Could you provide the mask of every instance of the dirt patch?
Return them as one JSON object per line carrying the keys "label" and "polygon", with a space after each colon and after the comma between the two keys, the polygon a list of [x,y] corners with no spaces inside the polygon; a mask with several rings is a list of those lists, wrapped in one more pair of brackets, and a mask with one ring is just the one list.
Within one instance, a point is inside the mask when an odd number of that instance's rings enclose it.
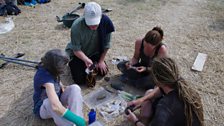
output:
{"label": "dirt patch", "polygon": [[[109,76],[113,78],[120,74],[115,65],[111,64],[111,58],[118,56],[126,56],[131,57],[133,54],[135,39],[143,37],[147,31],[151,29],[155,26],[161,26],[165,33],[164,42],[169,49],[170,56],[176,60],[180,67],[183,77],[192,83],[193,87],[198,90],[202,98],[204,107],[205,121],[206,125],[211,126],[222,126],[224,118],[224,85],[224,64],[223,66],[224,58],[224,20],[224,4],[223,0],[133,0],[95,0],[105,8],[110,8],[114,10],[108,14],[113,21],[116,29],[112,39],[112,47],[109,52],[106,59],[108,63],[110,70]],[[72,0],[64,0],[62,1],[53,1],[47,4],[38,5],[34,8],[19,6],[22,11],[20,15],[14,17],[15,28],[10,32],[0,36],[0,53],[10,56],[19,52],[23,52],[26,54],[24,59],[39,61],[42,55],[48,50],[54,48],[64,49],[70,38],[70,30],[57,22],[55,16],[62,16],[66,13],[71,11],[78,5],[76,1]],[[28,126],[35,125],[37,126],[54,125],[52,120],[41,121],[33,116],[32,111],[33,76],[36,70],[13,64],[9,64],[4,69],[0,69],[0,90],[1,94],[0,99],[0,125],[14,126],[17,125]],[[202,72],[194,72],[190,70],[196,57],[198,52],[207,53],[208,57]],[[123,116],[120,116],[116,121],[106,124],[109,126],[126,126],[131,124],[127,124]],[[69,72],[62,76],[64,84],[72,84]],[[95,88],[108,84],[103,80],[99,80]],[[83,96],[92,90],[83,88]],[[85,116],[87,117],[88,108],[84,107]],[[102,119],[98,113],[98,117],[101,121]],[[0,20],[4,20],[1,16]],[[88,2],[85,0],[81,2]],[[82,13],[82,11],[77,13]]]}

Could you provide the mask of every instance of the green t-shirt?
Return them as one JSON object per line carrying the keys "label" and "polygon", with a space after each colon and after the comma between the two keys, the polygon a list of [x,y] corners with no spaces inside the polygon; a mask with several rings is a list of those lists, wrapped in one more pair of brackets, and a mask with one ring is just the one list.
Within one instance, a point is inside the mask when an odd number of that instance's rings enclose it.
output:
{"label": "green t-shirt", "polygon": [[[79,18],[73,22],[73,24],[71,28],[71,42],[70,42],[67,44],[66,51],[70,57],[74,56],[74,51],[79,51],[81,50],[86,56],[90,57],[94,55],[99,54],[100,42],[99,44],[98,34],[98,30],[90,30],[88,26],[87,26],[85,22],[84,17],[81,17]],[[110,48],[111,33],[106,36],[106,40],[105,44],[103,48],[106,49],[106,48]]]}

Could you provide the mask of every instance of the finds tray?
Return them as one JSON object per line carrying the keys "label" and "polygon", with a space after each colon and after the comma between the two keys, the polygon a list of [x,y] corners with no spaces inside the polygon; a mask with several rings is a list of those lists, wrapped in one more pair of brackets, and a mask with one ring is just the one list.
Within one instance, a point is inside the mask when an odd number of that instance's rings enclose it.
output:
{"label": "finds tray", "polygon": [[115,95],[105,90],[105,89],[101,87],[99,88],[98,89],[93,91],[85,96],[84,97],[84,102],[90,109],[93,108],[97,108],[97,106],[113,98],[114,96],[115,98]]}
{"label": "finds tray", "polygon": [[113,120],[123,113],[124,113],[125,109],[127,106],[126,100],[125,102],[122,98],[121,99],[118,95],[117,97],[115,97],[106,102],[103,103],[98,106],[97,107],[98,112],[100,113],[107,122],[109,122]]}

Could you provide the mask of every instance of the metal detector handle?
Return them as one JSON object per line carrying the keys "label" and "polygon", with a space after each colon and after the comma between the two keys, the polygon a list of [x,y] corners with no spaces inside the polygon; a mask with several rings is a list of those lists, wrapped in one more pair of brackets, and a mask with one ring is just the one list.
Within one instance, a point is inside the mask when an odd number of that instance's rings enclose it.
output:
{"label": "metal detector handle", "polygon": [[[12,58],[19,58],[25,55],[25,53],[18,53]],[[0,65],[0,69],[7,65],[9,62],[6,61],[6,62]],[[4,54],[0,54],[0,56],[6,56]]]}
{"label": "metal detector handle", "polygon": [[112,10],[113,9],[108,9],[102,8],[102,12],[105,13],[111,12]]}
{"label": "metal detector handle", "polygon": [[80,9],[83,9],[85,7],[85,3],[79,3],[79,6],[69,13],[70,14],[74,13],[75,12]]}
{"label": "metal detector handle", "polygon": [[60,22],[64,21],[58,17],[60,16],[56,16],[56,20],[59,22]]}
{"label": "metal detector handle", "polygon": [[85,3],[80,3],[79,1],[79,5],[83,6],[81,7],[84,8],[85,7]]}

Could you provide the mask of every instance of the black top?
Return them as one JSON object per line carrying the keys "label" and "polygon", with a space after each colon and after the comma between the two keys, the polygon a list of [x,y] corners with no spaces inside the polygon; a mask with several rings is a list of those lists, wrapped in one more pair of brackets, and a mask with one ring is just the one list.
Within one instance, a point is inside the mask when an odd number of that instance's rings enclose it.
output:
{"label": "black top", "polygon": [[155,52],[153,56],[151,57],[146,56],[144,53],[144,46],[143,42],[144,44],[144,40],[143,38],[142,43],[140,49],[140,60],[139,64],[140,66],[144,66],[148,67],[152,65],[151,64],[153,60],[158,54],[160,47],[164,44],[162,43],[161,43],[157,46],[155,48]]}
{"label": "black top", "polygon": [[[156,106],[155,113],[155,114],[151,122],[151,125],[149,126],[186,126],[186,118],[184,112],[184,106],[183,101],[181,101],[178,97],[178,92],[175,90],[172,91],[165,95],[161,98]],[[198,119],[194,113],[193,111],[193,121],[192,126],[200,126],[200,124]]]}
{"label": "black top", "polygon": [[106,38],[105,36],[110,33],[115,31],[114,25],[113,24],[109,17],[107,15],[103,14],[99,25],[98,28],[98,32],[100,45],[100,49],[99,51],[101,55],[103,53],[106,40],[105,38]]}

